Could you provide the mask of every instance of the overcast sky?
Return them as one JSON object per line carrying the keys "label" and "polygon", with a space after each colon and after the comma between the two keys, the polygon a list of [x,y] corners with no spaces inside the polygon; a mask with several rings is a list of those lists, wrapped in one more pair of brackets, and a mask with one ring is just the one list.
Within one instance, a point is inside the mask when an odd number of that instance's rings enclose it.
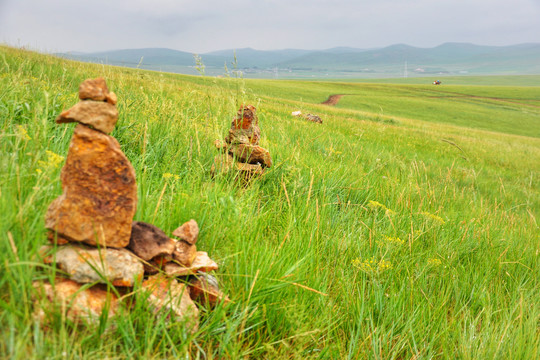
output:
{"label": "overcast sky", "polygon": [[262,50],[291,48],[310,49],[324,49],[339,46],[363,48],[381,47],[399,43],[422,47],[431,47],[447,42],[468,42],[481,45],[505,45],[529,42],[540,43],[540,0],[263,0],[91,0],[87,1],[69,0],[0,0],[0,42],[47,52],[66,51],[95,51],[132,48],[161,47],[199,53],[217,50],[249,47]]}

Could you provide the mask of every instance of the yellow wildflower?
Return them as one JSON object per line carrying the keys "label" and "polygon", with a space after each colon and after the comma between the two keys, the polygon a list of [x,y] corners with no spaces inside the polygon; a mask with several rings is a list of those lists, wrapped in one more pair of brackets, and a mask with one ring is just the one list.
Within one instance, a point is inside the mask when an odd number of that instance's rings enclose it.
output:
{"label": "yellow wildflower", "polygon": [[391,237],[383,235],[383,239],[385,240],[379,240],[376,242],[380,245],[401,245],[405,243],[406,242],[398,237]]}
{"label": "yellow wildflower", "polygon": [[428,265],[437,266],[441,265],[442,263],[440,259],[436,258],[429,258],[428,261]]}
{"label": "yellow wildflower", "polygon": [[369,274],[377,274],[392,268],[392,264],[388,261],[382,259],[379,261],[372,257],[373,258],[362,260],[358,259],[352,260],[352,264],[359,269]]}
{"label": "yellow wildflower", "polygon": [[180,178],[180,176],[178,174],[164,173],[163,176],[164,179],[168,179],[179,180]]}
{"label": "yellow wildflower", "polygon": [[46,149],[47,160],[45,161],[41,161],[43,160],[38,161],[38,165],[40,166],[41,170],[44,170],[49,168],[54,169],[58,167],[64,160],[64,157],[51,151],[47,150]]}
{"label": "yellow wildflower", "polygon": [[421,214],[432,220],[433,220],[438,223],[442,225],[443,224],[445,224],[445,221],[439,216],[432,214],[428,212],[423,212],[419,213]]}
{"label": "yellow wildflower", "polygon": [[381,209],[385,210],[386,213],[392,215],[396,212],[388,208],[384,205],[378,202],[373,200],[369,200],[368,203],[368,207],[372,209],[373,210]]}
{"label": "yellow wildflower", "polygon": [[26,141],[31,140],[31,137],[29,136],[27,131],[26,128],[20,125],[17,125],[17,134],[22,140]]}

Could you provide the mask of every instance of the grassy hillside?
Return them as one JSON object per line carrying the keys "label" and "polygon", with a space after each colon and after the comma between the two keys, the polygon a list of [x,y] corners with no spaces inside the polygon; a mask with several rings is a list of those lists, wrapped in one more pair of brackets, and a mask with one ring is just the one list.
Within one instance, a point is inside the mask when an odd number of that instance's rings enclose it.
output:
{"label": "grassy hillside", "polygon": [[[17,359],[70,358],[149,358],[237,359],[241,358],[356,359],[531,359],[540,357],[540,301],[540,242],[538,225],[540,214],[540,140],[538,136],[538,87],[444,86],[435,88],[416,85],[257,81],[193,77],[78,63],[8,48],[0,47],[0,327],[5,330],[0,343],[0,357]],[[55,154],[66,156],[73,126],[53,123],[58,113],[76,103],[78,85],[83,79],[103,76],[119,99],[120,119],[113,133],[136,169],[139,199],[136,220],[151,222],[169,233],[185,220],[196,219],[202,228],[197,247],[208,252],[221,265],[217,276],[234,303],[203,314],[199,332],[192,337],[176,324],[169,325],[137,308],[122,314],[115,327],[79,328],[59,321],[44,331],[32,318],[32,281],[52,276],[37,258],[37,249],[46,242],[43,217],[50,202],[61,193],[59,176],[62,163]],[[263,177],[245,189],[226,177],[210,178],[209,171],[216,153],[212,141],[223,138],[240,102],[257,106],[262,132],[261,145],[270,150],[275,165]],[[319,113],[325,121],[321,126],[289,116],[291,110]],[[348,94],[336,109],[318,104],[331,93]]]}

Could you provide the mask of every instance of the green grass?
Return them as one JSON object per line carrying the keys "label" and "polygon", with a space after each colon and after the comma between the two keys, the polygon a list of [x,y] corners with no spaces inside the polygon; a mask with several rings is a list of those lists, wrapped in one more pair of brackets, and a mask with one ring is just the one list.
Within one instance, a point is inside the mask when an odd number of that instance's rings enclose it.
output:
{"label": "green grass", "polygon": [[[538,106],[540,88],[532,86],[432,86],[220,79],[176,75],[77,63],[4,47],[0,48],[0,323],[4,330],[0,346],[0,357],[17,359],[70,358],[202,358],[441,359],[531,359],[540,357],[540,259],[539,222],[540,208],[540,150]],[[220,265],[218,276],[234,304],[202,313],[200,332],[189,337],[179,324],[168,324],[146,312],[142,302],[129,312],[126,308],[115,327],[78,327],[58,321],[44,331],[32,318],[32,281],[50,277],[51,270],[40,265],[36,250],[46,242],[43,217],[50,202],[61,193],[59,177],[61,167],[46,151],[65,156],[74,126],[53,123],[60,111],[76,103],[78,84],[86,78],[103,76],[119,99],[120,119],[113,133],[136,169],[139,199],[136,220],[151,222],[169,233],[183,222],[194,217],[202,228],[197,247],[209,253]],[[212,141],[223,138],[239,104],[246,101],[257,106],[263,136],[260,143],[272,153],[274,167],[246,189],[226,177],[210,178],[209,171],[216,153]],[[322,115],[324,125],[309,123],[289,115],[297,109]],[[349,93],[336,108],[319,105],[331,93]],[[179,175],[164,179],[164,173]]]}

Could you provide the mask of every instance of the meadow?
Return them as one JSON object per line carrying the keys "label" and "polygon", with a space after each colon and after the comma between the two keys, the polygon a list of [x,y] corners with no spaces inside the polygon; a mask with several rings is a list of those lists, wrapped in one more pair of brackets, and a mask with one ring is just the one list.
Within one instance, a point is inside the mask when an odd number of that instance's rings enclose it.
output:
{"label": "meadow", "polygon": [[[178,358],[185,359],[532,359],[540,357],[540,186],[540,89],[524,76],[500,80],[459,78],[459,83],[437,86],[426,84],[251,80],[179,75],[75,62],[0,46],[0,325],[4,332],[0,342],[0,357],[13,359]],[[82,327],[59,320],[44,329],[33,318],[32,281],[54,277],[52,268],[42,265],[36,252],[45,243],[44,214],[50,202],[62,193],[59,177],[74,125],[58,125],[53,121],[60,112],[76,103],[79,82],[101,76],[118,96],[120,117],[113,134],[136,169],[139,201],[135,219],[152,223],[169,233],[179,225],[193,217],[202,228],[197,245],[219,263],[218,278],[233,304],[203,312],[199,332],[190,336],[181,326],[147,314],[141,301],[130,311],[125,310],[112,327],[106,319],[96,326]],[[257,107],[262,134],[261,146],[270,150],[275,165],[246,188],[227,176],[212,178],[209,171],[217,152],[212,143],[224,137],[241,102]],[[293,110],[315,113],[324,119],[322,126],[290,116]],[[347,94],[336,107],[320,105],[330,94]]]}

